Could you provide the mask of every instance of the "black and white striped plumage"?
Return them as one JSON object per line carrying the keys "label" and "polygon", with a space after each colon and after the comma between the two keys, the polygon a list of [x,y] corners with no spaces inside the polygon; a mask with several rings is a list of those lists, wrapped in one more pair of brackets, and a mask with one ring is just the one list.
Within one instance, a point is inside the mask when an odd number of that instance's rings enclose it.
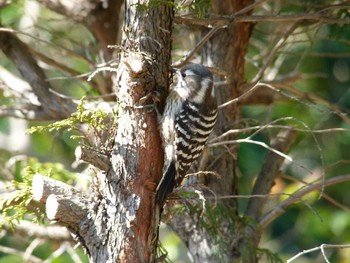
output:
{"label": "black and white striped plumage", "polygon": [[199,64],[190,64],[177,71],[178,80],[176,85],[170,92],[167,98],[164,112],[161,121],[161,129],[165,151],[165,156],[163,172],[163,176],[157,187],[156,194],[156,202],[162,207],[168,195],[172,192],[174,187],[180,185],[187,172],[194,160],[198,158],[202,152],[206,142],[215,124],[217,115],[217,106],[213,89],[213,77],[211,72],[205,67]]}

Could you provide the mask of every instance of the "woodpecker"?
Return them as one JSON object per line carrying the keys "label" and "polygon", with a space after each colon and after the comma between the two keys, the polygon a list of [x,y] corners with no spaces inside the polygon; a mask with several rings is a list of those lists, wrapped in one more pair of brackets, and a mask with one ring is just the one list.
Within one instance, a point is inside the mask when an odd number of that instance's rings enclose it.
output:
{"label": "woodpecker", "polygon": [[160,126],[165,154],[164,160],[163,175],[156,189],[156,203],[162,207],[168,195],[172,192],[174,188],[180,185],[192,163],[199,157],[215,124],[217,116],[217,103],[214,95],[213,82],[213,75],[207,68],[199,64],[190,64],[176,71],[177,83],[172,88],[166,100],[165,108],[160,122]]}

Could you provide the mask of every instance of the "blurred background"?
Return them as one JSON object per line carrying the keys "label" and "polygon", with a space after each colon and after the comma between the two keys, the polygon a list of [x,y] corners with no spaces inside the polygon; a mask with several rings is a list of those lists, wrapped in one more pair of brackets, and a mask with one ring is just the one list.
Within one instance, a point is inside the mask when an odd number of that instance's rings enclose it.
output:
{"label": "blurred background", "polygon": [[[266,1],[255,9],[254,15],[291,15],[300,16],[301,25],[290,35],[284,35],[291,22],[259,21],[254,25],[250,42],[246,55],[245,76],[247,84],[256,76],[274,47],[286,36],[285,42],[274,54],[261,79],[265,83],[272,85],[273,89],[267,86],[255,90],[250,97],[255,98],[244,102],[240,137],[262,142],[268,145],[281,126],[293,126],[297,131],[297,137],[288,154],[294,161],[286,161],[271,193],[285,193],[286,195],[271,196],[269,206],[270,210],[298,189],[313,182],[350,174],[350,123],[348,114],[350,105],[350,30],[348,23],[302,20],[302,14],[312,13],[327,6],[345,4],[341,1]],[[47,80],[57,92],[78,100],[83,96],[93,98],[100,95],[104,72],[92,82],[87,81],[88,76],[99,66],[114,63],[114,57],[102,55],[97,39],[87,26],[51,10],[40,1],[30,0],[11,1],[0,8],[1,30],[10,29],[21,33],[15,34],[29,46],[46,74]],[[71,139],[72,131],[45,132],[26,135],[26,130],[31,126],[48,124],[53,122],[35,120],[31,121],[9,116],[3,108],[23,103],[18,94],[30,101],[35,100],[28,90],[28,85],[6,54],[0,53],[0,192],[6,194],[10,180],[22,181],[28,165],[42,173],[52,171],[53,177],[86,190],[95,171],[86,164],[76,162],[74,152],[80,141]],[[306,196],[273,222],[264,232],[260,247],[279,257],[283,262],[304,250],[319,246],[324,243],[341,245],[350,244],[350,181],[327,187],[322,191],[314,191]],[[4,223],[0,236],[0,262],[87,262],[83,252],[68,241],[51,241],[13,230]],[[240,175],[239,182],[240,195],[249,195],[254,181],[261,168],[268,149],[260,145],[240,143],[238,158]],[[177,61],[201,39],[201,31],[175,24],[173,44],[173,62]],[[191,262],[185,247],[171,229],[161,225],[161,237],[163,246],[168,252],[169,261],[179,263]],[[325,250],[330,262],[350,262],[350,249],[330,248]],[[325,262],[319,249],[295,259],[297,263]],[[350,22],[348,10],[332,8],[332,14],[338,19]],[[238,199],[240,212],[244,211],[248,199]],[[187,9],[179,9],[178,13],[195,11]],[[265,257],[260,262],[274,262]]]}

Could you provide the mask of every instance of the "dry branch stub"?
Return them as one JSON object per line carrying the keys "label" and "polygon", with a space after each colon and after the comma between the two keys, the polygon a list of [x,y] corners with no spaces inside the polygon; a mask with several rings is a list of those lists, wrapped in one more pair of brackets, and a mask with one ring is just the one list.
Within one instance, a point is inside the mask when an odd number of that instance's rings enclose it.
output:
{"label": "dry branch stub", "polygon": [[87,204],[84,204],[80,198],[75,198],[71,196],[59,196],[52,194],[47,198],[46,207],[46,212],[47,216],[50,220],[54,220],[64,224],[71,228],[78,230],[80,228],[73,228],[79,225],[80,221],[87,215]]}
{"label": "dry branch stub", "polygon": [[38,173],[37,173],[33,176],[32,185],[32,192],[34,199],[34,200],[38,201],[45,204],[47,199],[50,194],[60,195],[71,194],[81,194],[77,190],[70,186],[64,183],[42,175]]}

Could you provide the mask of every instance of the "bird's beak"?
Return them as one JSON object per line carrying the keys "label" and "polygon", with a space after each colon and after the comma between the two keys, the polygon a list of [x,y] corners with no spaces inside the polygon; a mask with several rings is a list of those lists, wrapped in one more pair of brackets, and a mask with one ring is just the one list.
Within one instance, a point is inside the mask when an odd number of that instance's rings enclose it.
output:
{"label": "bird's beak", "polygon": [[178,72],[179,70],[179,69],[172,67],[170,67],[170,72],[173,73],[173,74]]}

